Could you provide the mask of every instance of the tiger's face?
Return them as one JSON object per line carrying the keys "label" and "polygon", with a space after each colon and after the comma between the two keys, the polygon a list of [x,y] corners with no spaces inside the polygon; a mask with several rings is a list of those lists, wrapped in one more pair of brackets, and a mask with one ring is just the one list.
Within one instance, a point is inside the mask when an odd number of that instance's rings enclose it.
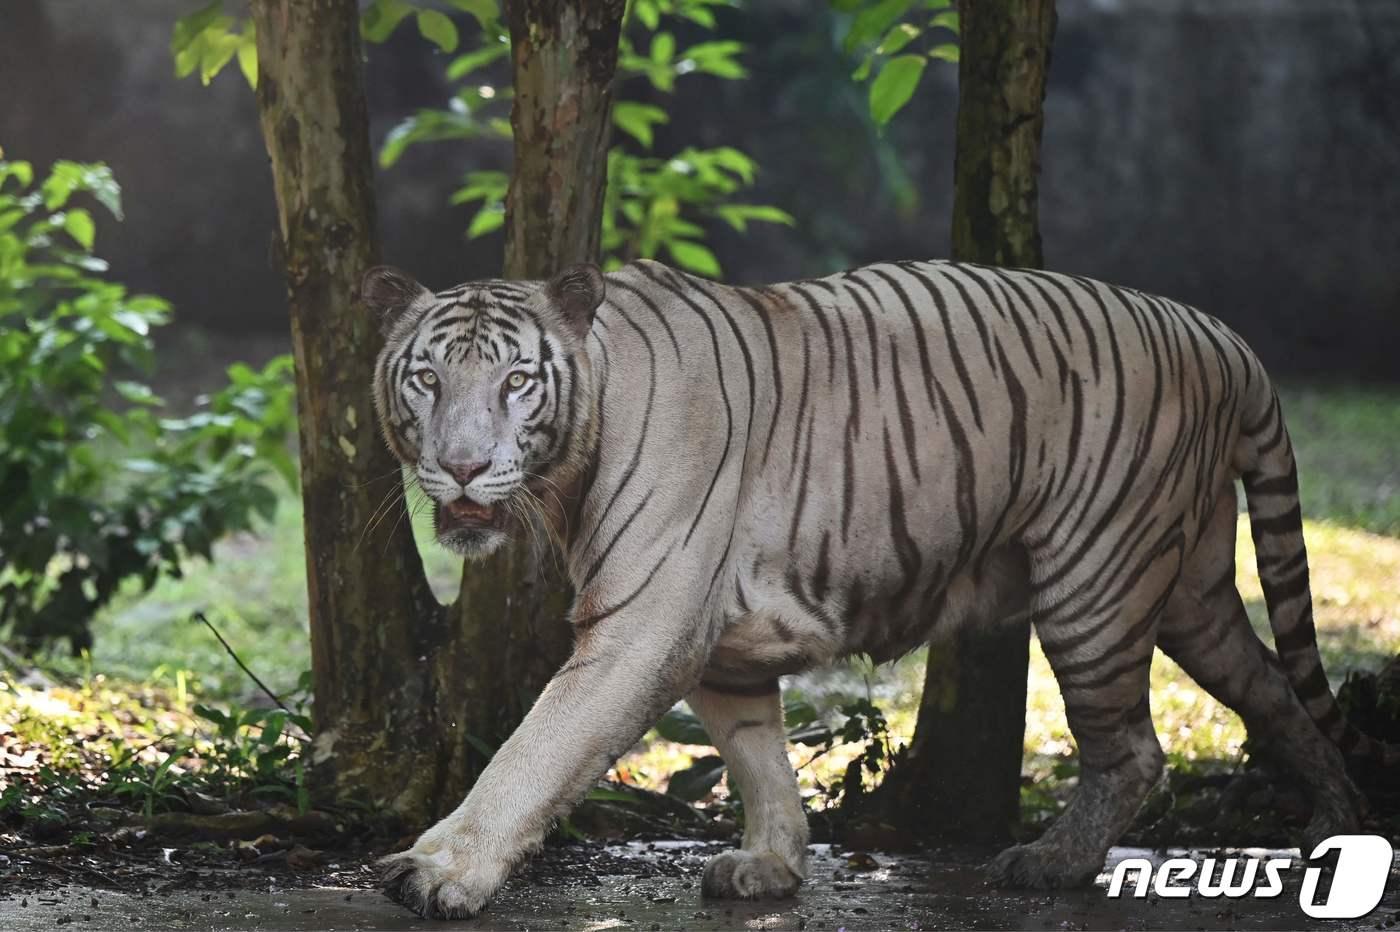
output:
{"label": "tiger's face", "polygon": [[379,316],[386,341],[375,368],[375,404],[384,436],[394,454],[414,472],[422,489],[433,502],[436,537],[443,546],[468,557],[482,557],[497,549],[518,525],[532,480],[547,482],[553,469],[578,453],[586,407],[587,360],[581,346],[604,294],[604,280],[595,266],[575,266],[547,282],[480,281],[433,293],[399,271],[381,267],[367,272],[361,288],[362,301]]}

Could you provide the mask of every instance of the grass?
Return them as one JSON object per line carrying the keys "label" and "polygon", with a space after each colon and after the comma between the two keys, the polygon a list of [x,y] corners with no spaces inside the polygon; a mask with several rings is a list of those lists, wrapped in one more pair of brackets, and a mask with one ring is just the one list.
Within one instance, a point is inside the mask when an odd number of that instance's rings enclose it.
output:
{"label": "grass", "polygon": [[[259,676],[279,693],[293,691],[309,663],[299,500],[289,492],[275,520],[254,534],[241,534],[218,545],[215,562],[190,564],[183,579],[163,581],[150,593],[125,592],[96,620],[94,652],[68,671],[92,693],[50,696],[87,712],[114,702],[133,716],[183,715],[188,728],[191,713],[175,704],[176,693],[239,705],[251,702],[256,691],[206,628],[189,618],[202,610]],[[1350,669],[1374,669],[1400,649],[1400,389],[1294,386],[1283,397],[1299,462],[1320,644],[1334,687]],[[1159,654],[1153,668],[1152,712],[1165,750],[1177,764],[1238,763],[1245,735],[1238,720]],[[830,719],[841,704],[857,698],[872,697],[886,713],[893,739],[906,741],[913,729],[924,656],[918,652],[879,670],[857,660],[798,678],[788,685]],[[1027,772],[1050,783],[1073,774],[1072,745],[1054,680],[1038,645],[1032,645],[1026,736]],[[713,749],[672,743],[653,736],[619,763],[616,775],[644,786],[664,787],[668,776]],[[813,760],[814,750],[797,746],[791,755],[805,790],[816,795],[862,748],[853,744],[839,746]],[[434,587],[444,599],[453,593],[462,562],[431,544],[421,522],[415,527]],[[1239,583],[1258,631],[1268,637],[1246,524],[1242,517],[1238,559]],[[48,715],[12,683],[0,696],[0,728]],[[80,744],[101,738],[100,716],[96,732],[71,722],[56,734],[25,733],[34,741]]]}

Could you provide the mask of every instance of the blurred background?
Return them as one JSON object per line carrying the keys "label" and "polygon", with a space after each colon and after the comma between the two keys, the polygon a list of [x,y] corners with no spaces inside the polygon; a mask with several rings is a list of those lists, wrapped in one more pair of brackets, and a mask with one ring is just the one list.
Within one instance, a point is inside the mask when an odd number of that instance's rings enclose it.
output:
{"label": "blurred background", "polygon": [[[1040,219],[1047,267],[1119,282],[1184,300],[1228,321],[1278,373],[1377,380],[1400,378],[1400,5],[1377,0],[1061,0],[1045,109]],[[99,13],[90,0],[6,0],[0,44],[0,139],[13,155],[44,165],[57,157],[108,162],[127,193],[127,221],[103,246],[116,278],[171,300],[177,314],[161,338],[187,340],[219,360],[270,355],[287,342],[280,272],[268,256],[275,215],[254,97],[231,67],[206,87],[174,76],[169,51],[172,21],[197,6],[175,0],[146,0]],[[842,55],[840,17],[825,0],[770,0],[719,13],[719,34],[746,42],[747,81],[683,80],[664,102],[673,119],[656,130],[656,152],[741,142],[760,170],[745,199],[787,210],[795,226],[754,225],[745,236],[718,225],[709,241],[728,281],[747,283],[820,275],[873,260],[948,256],[957,68],[931,67],[906,111],[880,134],[866,113],[864,88],[849,80],[853,62]],[[502,234],[465,239],[472,210],[445,204],[467,169],[508,168],[509,141],[482,139],[416,146],[377,178],[384,257],[437,287],[500,273]],[[412,30],[399,30],[385,44],[367,47],[367,82],[375,147],[415,109],[442,106],[456,87],[444,79],[445,54],[431,54]]]}

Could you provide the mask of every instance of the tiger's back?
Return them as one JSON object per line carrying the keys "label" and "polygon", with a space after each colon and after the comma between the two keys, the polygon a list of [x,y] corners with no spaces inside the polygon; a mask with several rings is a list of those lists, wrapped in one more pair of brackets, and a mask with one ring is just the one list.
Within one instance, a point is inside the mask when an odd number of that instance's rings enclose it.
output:
{"label": "tiger's back", "polygon": [[1212,509],[1213,498],[1231,471],[1243,413],[1265,383],[1257,363],[1234,335],[1212,318],[1163,300],[1068,276],[940,263],[900,263],[860,269],[823,279],[751,289],[716,286],[649,264],[616,274],[596,328],[608,357],[661,376],[649,390],[651,409],[687,412],[672,437],[654,439],[637,425],[605,420],[607,449],[644,448],[658,474],[683,479],[669,508],[657,492],[632,519],[634,529],[652,512],[658,527],[697,527],[730,539],[720,567],[696,567],[714,575],[715,623],[723,627],[714,666],[729,679],[792,672],[858,650],[884,660],[972,618],[1005,613],[1013,596],[1072,614],[1077,602],[1066,588],[1067,567],[1088,563],[1112,570],[1113,535],[1144,535],[1148,547],[1182,550]]}

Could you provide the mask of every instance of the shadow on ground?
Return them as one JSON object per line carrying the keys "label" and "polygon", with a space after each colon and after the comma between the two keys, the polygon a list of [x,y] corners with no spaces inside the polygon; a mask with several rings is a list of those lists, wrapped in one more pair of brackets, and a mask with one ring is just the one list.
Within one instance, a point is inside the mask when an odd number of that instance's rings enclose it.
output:
{"label": "shadow on ground", "polygon": [[[1093,888],[1049,894],[1002,891],[987,886],[972,855],[944,854],[928,859],[880,855],[851,857],[828,846],[814,846],[810,880],[796,899],[779,903],[703,902],[698,891],[701,868],[717,846],[694,843],[634,843],[614,846],[584,845],[545,851],[508,884],[487,912],[471,922],[434,922],[417,919],[367,886],[371,872],[358,868],[342,876],[356,886],[318,886],[301,889],[271,888],[210,891],[174,882],[144,893],[117,892],[74,884],[0,897],[0,927],[16,932],[73,924],[90,928],[317,930],[448,929],[693,930],[748,929],[842,930],[881,929],[1283,929],[1324,928],[1341,930],[1388,928],[1400,922],[1400,862],[1393,869],[1385,898],[1369,916],[1353,920],[1311,920],[1299,909],[1300,868],[1284,872],[1286,891],[1276,898],[1235,900],[1187,898],[1108,899],[1106,873]],[[1141,849],[1117,848],[1110,854],[1109,869],[1124,857],[1164,857]],[[1267,853],[1297,860],[1297,850]]]}

